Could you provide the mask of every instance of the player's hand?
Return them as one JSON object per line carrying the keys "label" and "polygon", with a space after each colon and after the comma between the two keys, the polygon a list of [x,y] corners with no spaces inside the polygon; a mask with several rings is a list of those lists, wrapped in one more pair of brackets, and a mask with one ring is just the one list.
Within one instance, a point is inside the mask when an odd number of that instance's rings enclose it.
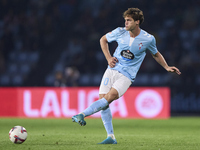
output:
{"label": "player's hand", "polygon": [[119,60],[115,57],[110,57],[112,58],[108,59],[108,64],[111,68],[115,67],[115,66],[118,61]]}
{"label": "player's hand", "polygon": [[181,73],[178,68],[177,68],[173,66],[169,66],[166,70],[169,72],[175,73],[179,75],[181,74]]}

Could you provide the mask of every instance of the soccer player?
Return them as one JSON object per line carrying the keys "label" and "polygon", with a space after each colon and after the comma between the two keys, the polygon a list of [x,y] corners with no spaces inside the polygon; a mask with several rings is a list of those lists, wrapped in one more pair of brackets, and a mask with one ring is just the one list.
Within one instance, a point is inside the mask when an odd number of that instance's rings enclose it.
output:
{"label": "soccer player", "polygon": [[[100,42],[101,47],[104,54],[108,62],[108,67],[103,76],[100,87],[99,92],[99,99],[93,103],[87,108],[82,112],[72,117],[72,121],[76,122],[82,126],[86,125],[84,118],[93,114],[101,110],[101,117],[105,128],[107,133],[107,138],[99,144],[117,144],[114,134],[112,122],[112,115],[109,106],[110,103],[115,100],[122,96],[127,90],[135,79],[138,71],[144,59],[147,50],[149,50],[156,61],[167,71],[177,73],[179,76],[181,73],[178,68],[168,65],[161,53],[157,50],[156,43],[154,36],[141,29],[140,26],[144,21],[144,17],[143,13],[140,9],[136,8],[130,8],[123,13],[125,21],[125,27],[119,27],[101,37]],[[111,56],[108,45],[111,41],[117,41],[118,45],[112,57]]]}

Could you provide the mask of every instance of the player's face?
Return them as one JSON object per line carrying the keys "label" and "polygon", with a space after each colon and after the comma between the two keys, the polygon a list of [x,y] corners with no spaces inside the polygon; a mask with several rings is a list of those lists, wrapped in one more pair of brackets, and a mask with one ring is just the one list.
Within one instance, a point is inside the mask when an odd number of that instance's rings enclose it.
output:
{"label": "player's face", "polygon": [[131,17],[127,16],[123,19],[125,19],[125,28],[127,31],[131,31],[135,29],[135,28],[139,23],[138,22],[140,21],[133,21],[135,20]]}

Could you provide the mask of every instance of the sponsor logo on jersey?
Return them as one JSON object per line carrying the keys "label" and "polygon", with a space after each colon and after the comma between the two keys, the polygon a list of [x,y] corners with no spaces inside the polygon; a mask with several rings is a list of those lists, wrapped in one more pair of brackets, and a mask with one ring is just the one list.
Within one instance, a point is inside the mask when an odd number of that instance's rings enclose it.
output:
{"label": "sponsor logo on jersey", "polygon": [[122,52],[121,50],[121,55],[124,60],[131,61],[133,58],[134,60],[134,55],[131,51],[130,53],[130,50],[123,50]]}

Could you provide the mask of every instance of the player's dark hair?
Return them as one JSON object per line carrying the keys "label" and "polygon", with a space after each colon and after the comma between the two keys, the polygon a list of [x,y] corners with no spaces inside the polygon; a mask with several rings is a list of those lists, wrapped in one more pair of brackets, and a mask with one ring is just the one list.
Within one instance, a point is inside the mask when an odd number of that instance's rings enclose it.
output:
{"label": "player's dark hair", "polygon": [[128,10],[126,10],[123,14],[124,19],[126,16],[129,16],[133,18],[135,22],[136,21],[139,20],[140,21],[139,25],[141,25],[144,21],[144,17],[143,13],[140,9],[136,8],[128,8]]}

